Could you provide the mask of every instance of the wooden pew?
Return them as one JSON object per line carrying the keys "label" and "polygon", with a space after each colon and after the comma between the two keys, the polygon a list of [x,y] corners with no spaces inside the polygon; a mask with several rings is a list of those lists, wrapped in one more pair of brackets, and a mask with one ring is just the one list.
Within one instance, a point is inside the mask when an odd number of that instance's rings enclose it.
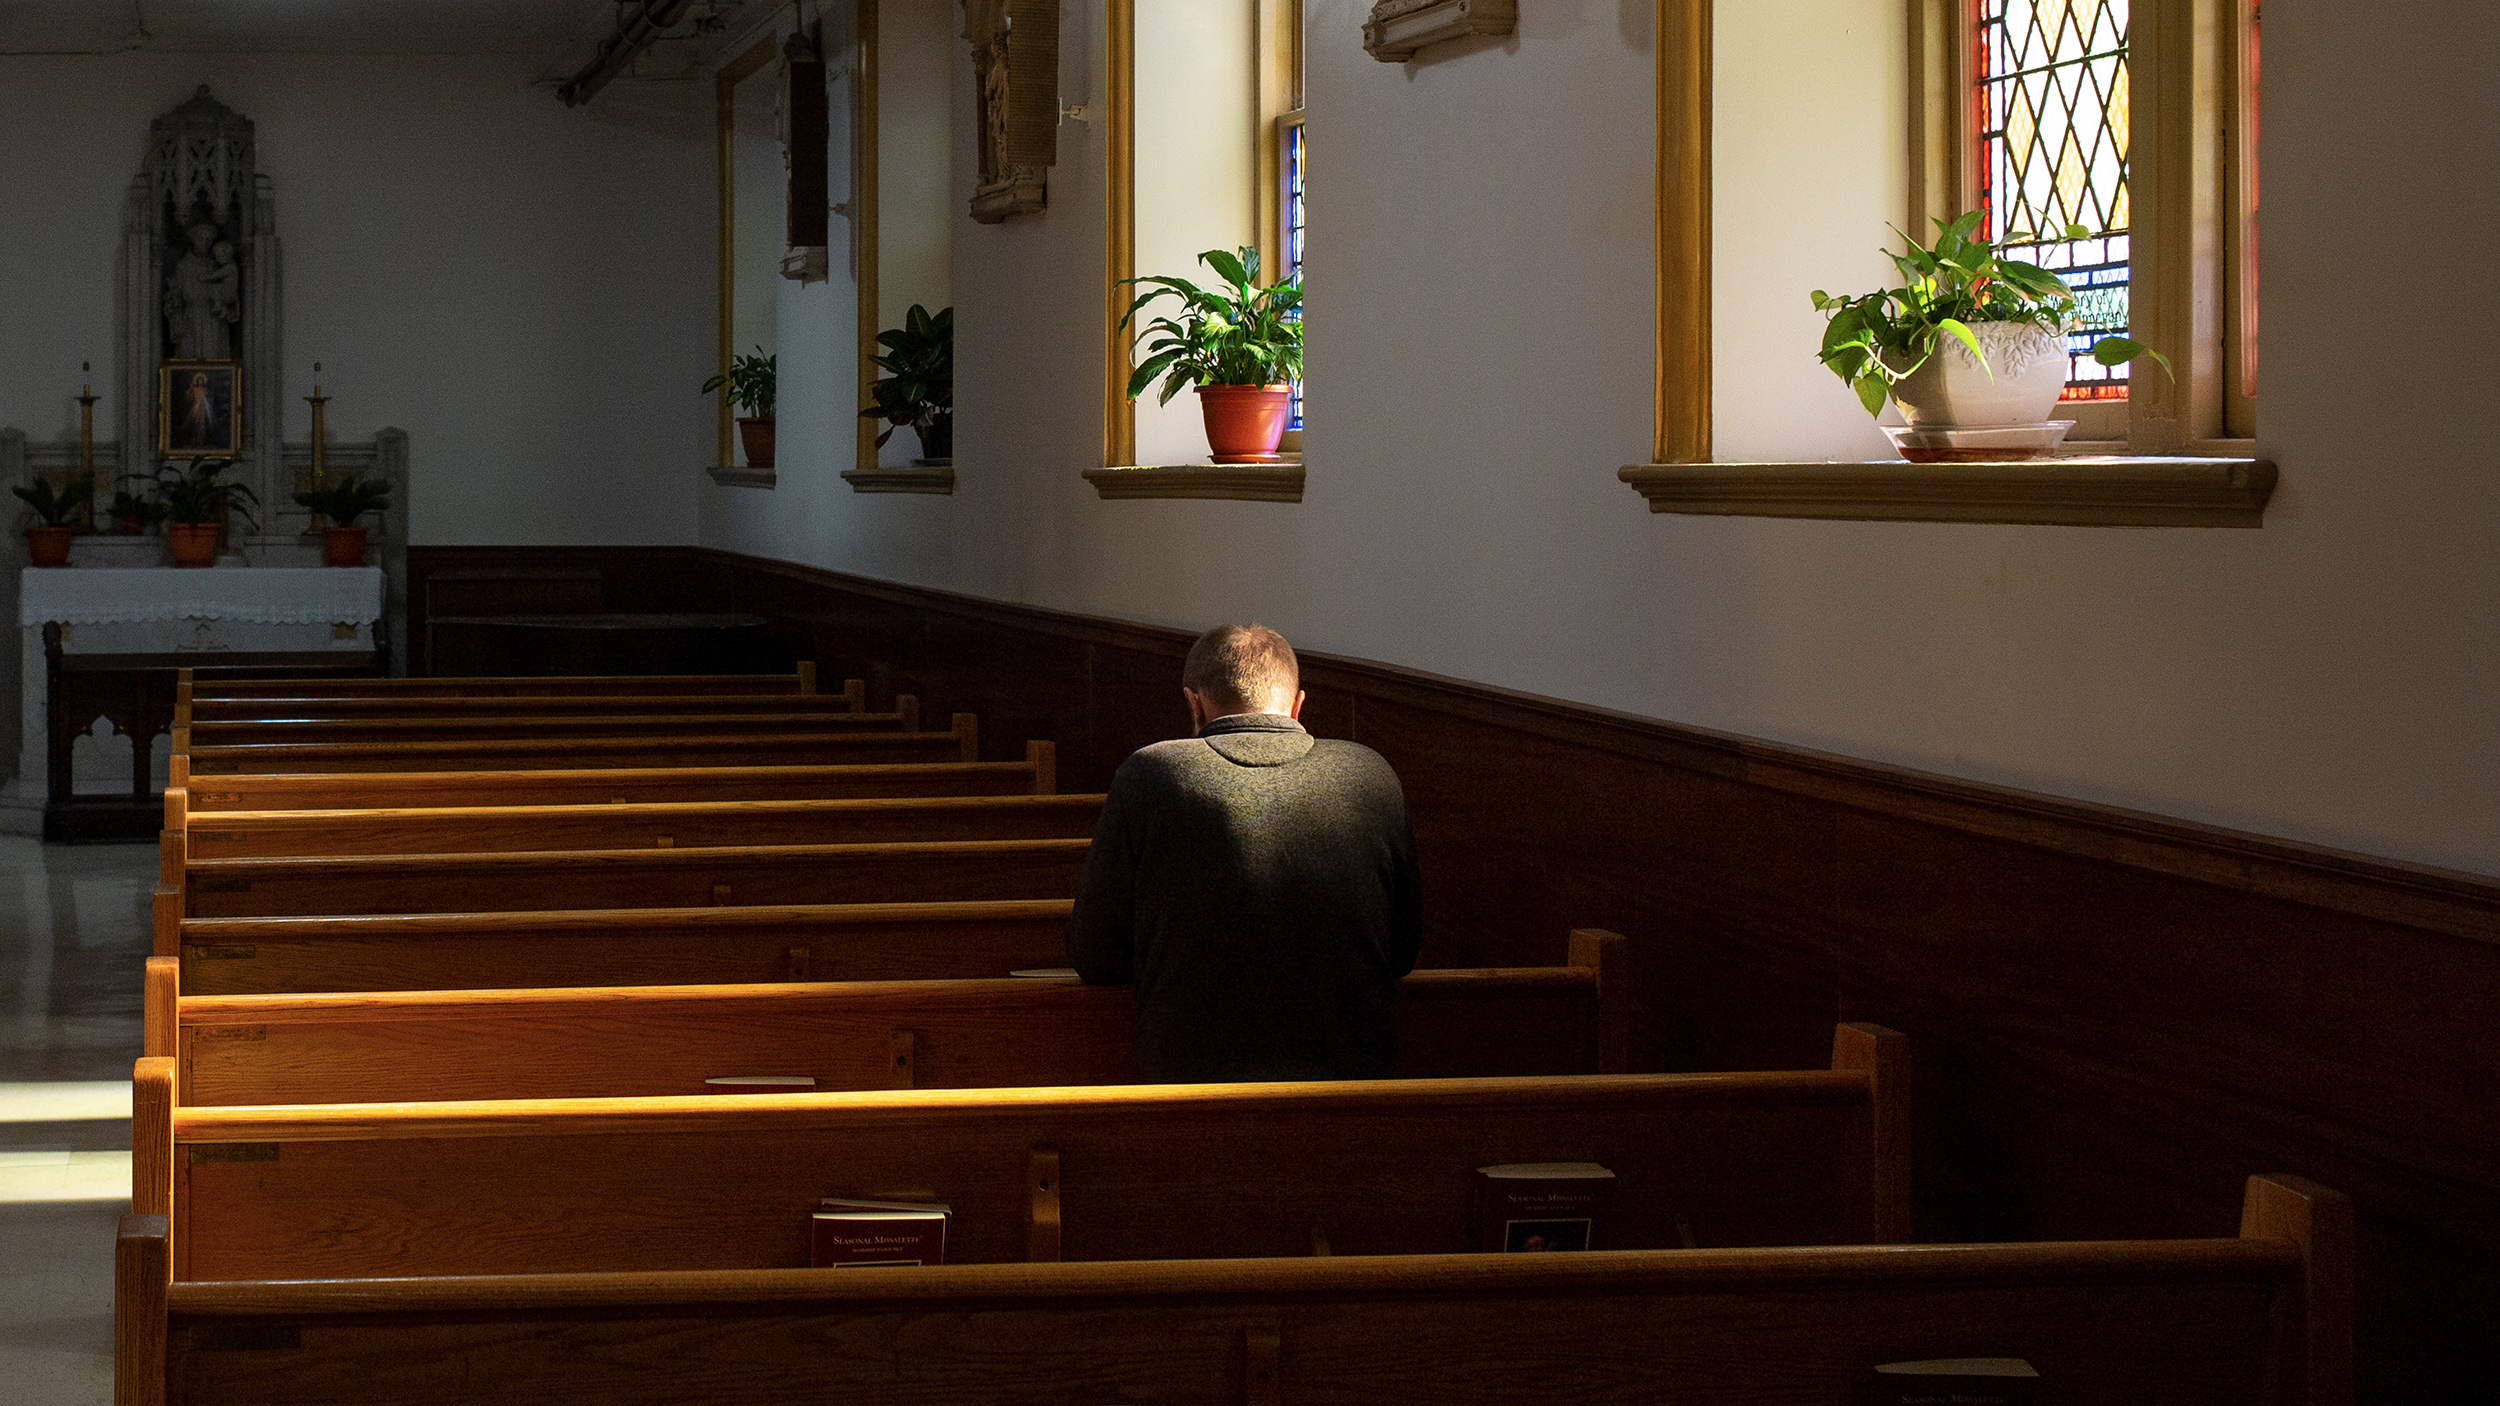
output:
{"label": "wooden pew", "polygon": [[[319,996],[181,996],[176,958],[148,960],[146,1051],[180,1060],[180,1104],[190,1106],[702,1094],[709,1078],[746,1075],[813,1079],[816,1091],[1135,1083],[1133,991],[1060,978],[372,993]],[[1629,1011],[1621,936],[1586,929],[1571,934],[1569,963],[1558,967],[1416,971],[1400,986],[1400,1078],[1627,1072]]]}
{"label": "wooden pew", "polygon": [[496,1394],[551,1406],[778,1406],[798,1400],[953,1406],[969,1402],[1227,1402],[1250,1406],[1544,1406],[1550,1402],[1671,1401],[1690,1406],[1857,1402],[1876,1363],[1981,1354],[2023,1357],[2043,1373],[2041,1401],[2096,1406],[2168,1401],[2255,1406],[2352,1406],[2352,1205],[2340,1194],[2293,1177],[2251,1177],[2236,1238],[2177,1240],[1018,1265],[554,1275],[302,1283],[172,1283],[164,1217],[125,1218],[116,1259],[120,1400],[251,1401],[269,1406],[434,1406]]}
{"label": "wooden pew", "polygon": [[1899,1239],[1908,1232],[1907,1122],[1880,1101],[1908,1058],[1902,1037],[1874,1026],[1840,1026],[1829,1071],[995,1089],[199,1108],[173,1106],[174,1060],[143,1058],[134,1069],[134,1210],[173,1213],[174,1277],[193,1280],[788,1268],[807,1263],[808,1211],[820,1197],[923,1191],[953,1207],[949,1263],[1257,1257],[1306,1253],[1318,1238],[1340,1255],[1432,1253],[1464,1248],[1471,1168],[1498,1163],[1595,1160],[1617,1173],[1622,1191],[1602,1233],[1618,1249],[1705,1244],[1831,1244]]}
{"label": "wooden pew", "polygon": [[734,675],[524,676],[315,679],[198,679],[190,668],[177,672],[177,703],[279,697],[394,698],[449,697],[503,697],[516,698],[634,694],[649,697],[693,697],[728,694],[817,694],[817,670],[813,661],[802,661],[788,674]]}
{"label": "wooden pew", "polygon": [[1055,747],[1049,741],[1033,741],[1023,762],[943,762],[854,766],[761,766],[747,767],[269,774],[202,777],[167,789],[167,829],[181,830],[186,815],[239,811],[485,805],[643,803],[761,800],[863,799],[961,795],[1048,795],[1056,793]]}
{"label": "wooden pew", "polygon": [[961,839],[1080,838],[1091,836],[1104,799],[1098,795],[1072,795],[625,804],[488,806],[218,813],[165,832],[165,844],[181,843],[185,861],[303,856],[387,855],[927,841]]}
{"label": "wooden pew", "polygon": [[371,717],[298,716],[193,720],[177,715],[173,730],[175,745],[186,750],[261,746],[397,745],[411,743],[464,743],[494,740],[666,736],[679,733],[714,733],[766,736],[920,731],[917,700],[904,694],[892,713],[867,713],[823,706],[801,710],[714,712],[698,708],[671,708],[667,699],[630,712],[473,715],[435,714]]}
{"label": "wooden pew", "polygon": [[237,746],[198,746],[179,736],[169,784],[188,786],[190,778],[247,773],[488,771],[514,770],[848,765],[977,761],[977,724],[972,714],[956,714],[948,732],[805,732],[761,735],[739,732],[733,720],[713,720],[720,725],[706,733],[651,736],[510,738],[459,742],[253,744]]}
{"label": "wooden pew", "polygon": [[177,893],[183,918],[522,911],[559,909],[904,902],[1073,897],[1089,839],[1065,838],[906,843],[695,847],[691,848],[206,860],[185,864]]}
{"label": "wooden pew", "polygon": [[318,718],[344,720],[353,718],[568,715],[697,711],[710,715],[759,712],[867,712],[865,681],[852,679],[840,693],[795,693],[787,691],[734,694],[656,695],[646,692],[528,696],[417,694],[347,696],[308,691],[284,695],[196,698],[190,703],[177,703],[176,719],[182,723],[280,718]]}
{"label": "wooden pew", "polygon": [[183,919],[179,892],[165,891],[157,906],[156,954],[181,960],[180,990],[203,995],[870,980],[1001,977],[1013,971],[1065,966],[1064,934],[1072,905],[1069,899],[369,916]]}

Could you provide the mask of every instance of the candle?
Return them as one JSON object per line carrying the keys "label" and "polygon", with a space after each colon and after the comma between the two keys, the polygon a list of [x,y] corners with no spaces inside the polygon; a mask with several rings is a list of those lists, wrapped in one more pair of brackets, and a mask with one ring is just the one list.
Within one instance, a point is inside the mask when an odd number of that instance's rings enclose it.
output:
{"label": "candle", "polygon": [[[317,490],[326,487],[324,479],[326,424],[325,410],[328,398],[322,392],[320,384],[316,381],[313,394],[305,398],[312,408],[311,453],[313,488]],[[322,368],[320,363],[315,364],[316,378],[320,375]]]}

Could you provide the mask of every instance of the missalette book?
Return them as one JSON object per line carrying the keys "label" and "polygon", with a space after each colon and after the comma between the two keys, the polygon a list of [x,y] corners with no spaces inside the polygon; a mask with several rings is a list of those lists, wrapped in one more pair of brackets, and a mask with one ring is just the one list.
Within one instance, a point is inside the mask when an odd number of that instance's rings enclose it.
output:
{"label": "missalette book", "polygon": [[1469,1243],[1479,1251],[1523,1253],[1602,1249],[1615,1202],[1616,1174],[1599,1164],[1583,1162],[1547,1162],[1494,1165],[1475,1169],[1471,1187]]}
{"label": "missalette book", "polygon": [[813,1214],[811,1232],[811,1267],[857,1267],[943,1264],[949,1207],[936,1203],[824,1198]]}
{"label": "missalette book", "polygon": [[1873,1406],[2034,1406],[2038,1374],[2026,1360],[2015,1358],[1965,1358],[1897,1362],[1875,1366],[1866,1400]]}

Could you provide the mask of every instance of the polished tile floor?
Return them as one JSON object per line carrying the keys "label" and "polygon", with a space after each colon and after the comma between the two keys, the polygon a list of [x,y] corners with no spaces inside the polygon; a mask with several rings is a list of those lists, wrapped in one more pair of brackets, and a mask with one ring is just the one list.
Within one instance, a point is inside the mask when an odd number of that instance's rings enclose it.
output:
{"label": "polished tile floor", "polygon": [[141,1049],[141,994],[156,857],[154,845],[46,846],[28,838],[0,835],[0,1399],[35,1406],[102,1406],[111,1399],[111,1270],[116,1221],[129,1205],[129,1072]]}

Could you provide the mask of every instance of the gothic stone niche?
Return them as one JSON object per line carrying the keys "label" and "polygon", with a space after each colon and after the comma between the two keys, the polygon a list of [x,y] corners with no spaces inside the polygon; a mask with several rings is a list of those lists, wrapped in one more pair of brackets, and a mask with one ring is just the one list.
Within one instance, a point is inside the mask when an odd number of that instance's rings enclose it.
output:
{"label": "gothic stone niche", "polygon": [[1365,50],[1381,62],[1404,63],[1431,45],[1467,37],[1509,35],[1516,26],[1517,0],[1377,0],[1363,28]]}
{"label": "gothic stone niche", "polygon": [[1047,169],[1055,163],[1058,118],[1059,0],[966,0],[964,37],[971,45],[975,69],[979,172],[970,212],[976,223],[1001,223],[1011,215],[1041,212],[1046,203]]}
{"label": "gothic stone niche", "polygon": [[126,469],[143,472],[157,445],[159,367],[167,362],[224,362],[241,369],[240,396],[227,412],[241,419],[239,439],[251,468],[234,477],[255,484],[263,502],[291,486],[276,482],[283,390],[279,362],[279,251],[271,183],[256,170],[253,123],[213,98],[204,83],[190,100],[152,123],[141,169],[129,188],[124,213],[123,334],[119,359],[121,438]]}

